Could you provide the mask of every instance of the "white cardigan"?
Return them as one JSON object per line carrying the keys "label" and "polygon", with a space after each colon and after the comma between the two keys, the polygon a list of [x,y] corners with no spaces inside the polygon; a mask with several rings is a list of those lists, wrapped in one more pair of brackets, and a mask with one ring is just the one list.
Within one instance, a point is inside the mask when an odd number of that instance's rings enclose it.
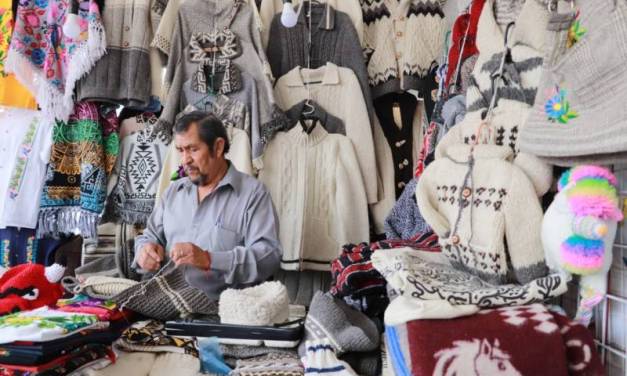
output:
{"label": "white cardigan", "polygon": [[279,233],[284,252],[282,257],[281,266],[284,270],[315,270],[326,271],[330,270],[330,262],[338,256],[341,245],[369,241],[369,227],[366,197],[352,144],[346,136],[327,133],[322,126],[316,125],[308,135],[299,124],[289,131],[278,133],[269,144],[264,155],[264,167],[258,177],[268,188],[279,216]]}
{"label": "white cardigan", "polygon": [[[357,157],[359,168],[369,203],[375,203],[379,201],[377,195],[377,169],[374,142],[369,120],[367,107],[357,78],[352,70],[338,66],[332,63],[327,63],[326,65],[314,70],[295,68],[283,76],[277,81],[274,92],[276,103],[284,112],[308,97],[308,89],[312,99],[330,114],[342,120],[346,130],[346,135],[352,142]],[[305,82],[318,82],[306,86]]]}

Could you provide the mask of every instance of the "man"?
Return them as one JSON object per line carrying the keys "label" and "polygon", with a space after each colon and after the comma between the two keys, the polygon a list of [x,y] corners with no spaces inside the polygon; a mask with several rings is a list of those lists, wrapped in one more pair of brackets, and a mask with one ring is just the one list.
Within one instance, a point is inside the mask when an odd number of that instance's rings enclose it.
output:
{"label": "man", "polygon": [[217,299],[225,287],[244,287],[266,280],[278,269],[282,252],[278,238],[277,217],[271,198],[264,185],[255,179],[236,170],[225,157],[229,149],[229,143],[225,129],[220,120],[212,114],[196,111],[183,116],[176,124],[174,130],[174,141],[187,175],[171,184],[155,207],[143,234],[136,239],[135,263],[144,271],[157,271],[168,257],[178,266],[183,265],[188,283],[201,289],[211,297]]}

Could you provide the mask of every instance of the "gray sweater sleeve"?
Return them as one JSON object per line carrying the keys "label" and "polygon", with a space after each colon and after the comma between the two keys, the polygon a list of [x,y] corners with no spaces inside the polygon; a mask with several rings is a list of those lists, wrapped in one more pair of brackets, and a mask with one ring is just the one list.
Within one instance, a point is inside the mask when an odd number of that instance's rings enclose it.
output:
{"label": "gray sweater sleeve", "polygon": [[282,251],[279,240],[278,229],[278,218],[269,193],[260,186],[250,203],[246,211],[246,232],[243,246],[237,246],[233,250],[224,252],[211,252],[211,269],[223,272],[226,284],[248,284],[261,282],[266,280],[276,272],[279,268]]}

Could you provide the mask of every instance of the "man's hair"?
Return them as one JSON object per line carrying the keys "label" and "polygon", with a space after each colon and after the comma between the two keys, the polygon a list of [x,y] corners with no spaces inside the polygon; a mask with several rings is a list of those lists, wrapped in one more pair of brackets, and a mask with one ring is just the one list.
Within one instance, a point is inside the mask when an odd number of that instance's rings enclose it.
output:
{"label": "man's hair", "polygon": [[230,144],[228,139],[226,130],[221,120],[212,113],[203,111],[194,111],[182,116],[175,124],[174,131],[177,134],[187,132],[192,124],[197,124],[198,133],[200,138],[208,147],[212,156],[214,153],[214,143],[219,138],[223,138],[225,142],[224,147],[224,154],[227,154],[230,148]]}

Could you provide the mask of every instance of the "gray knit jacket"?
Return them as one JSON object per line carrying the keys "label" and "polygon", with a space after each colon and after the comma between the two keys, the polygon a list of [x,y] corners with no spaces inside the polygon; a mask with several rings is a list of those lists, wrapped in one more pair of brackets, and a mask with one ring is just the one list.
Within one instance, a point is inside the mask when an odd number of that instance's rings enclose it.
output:
{"label": "gray knit jacket", "polygon": [[184,83],[193,77],[198,68],[198,64],[190,60],[191,52],[190,41],[193,35],[229,29],[237,36],[236,46],[239,51],[232,61],[236,69],[249,75],[254,79],[258,94],[259,124],[251,124],[251,128],[258,128],[263,142],[265,143],[264,135],[273,133],[268,129],[285,127],[285,117],[274,103],[274,97],[271,84],[263,69],[267,64],[267,59],[262,47],[260,34],[256,27],[253,11],[248,4],[241,4],[230,25],[228,21],[232,13],[234,1],[212,0],[187,0],[180,7],[174,32],[164,81],[167,92],[167,97],[163,112],[159,120],[158,128],[165,129],[171,131],[177,113],[185,104],[179,103]]}
{"label": "gray knit jacket", "polygon": [[[308,6],[304,7],[299,16],[297,24],[292,28],[287,28],[282,25],[279,14],[274,17],[270,29],[270,36],[267,51],[268,58],[274,77],[278,78],[298,66],[314,69],[324,66],[328,62],[351,69],[357,77],[367,106],[371,123],[374,118],[374,111],[365,60],[356,30],[349,16],[345,13],[334,10],[333,7],[328,7],[328,15],[324,5],[312,4],[311,17],[312,28],[311,47],[308,46],[308,21],[306,21],[305,14],[308,10]],[[311,61],[307,61],[308,49]]]}

